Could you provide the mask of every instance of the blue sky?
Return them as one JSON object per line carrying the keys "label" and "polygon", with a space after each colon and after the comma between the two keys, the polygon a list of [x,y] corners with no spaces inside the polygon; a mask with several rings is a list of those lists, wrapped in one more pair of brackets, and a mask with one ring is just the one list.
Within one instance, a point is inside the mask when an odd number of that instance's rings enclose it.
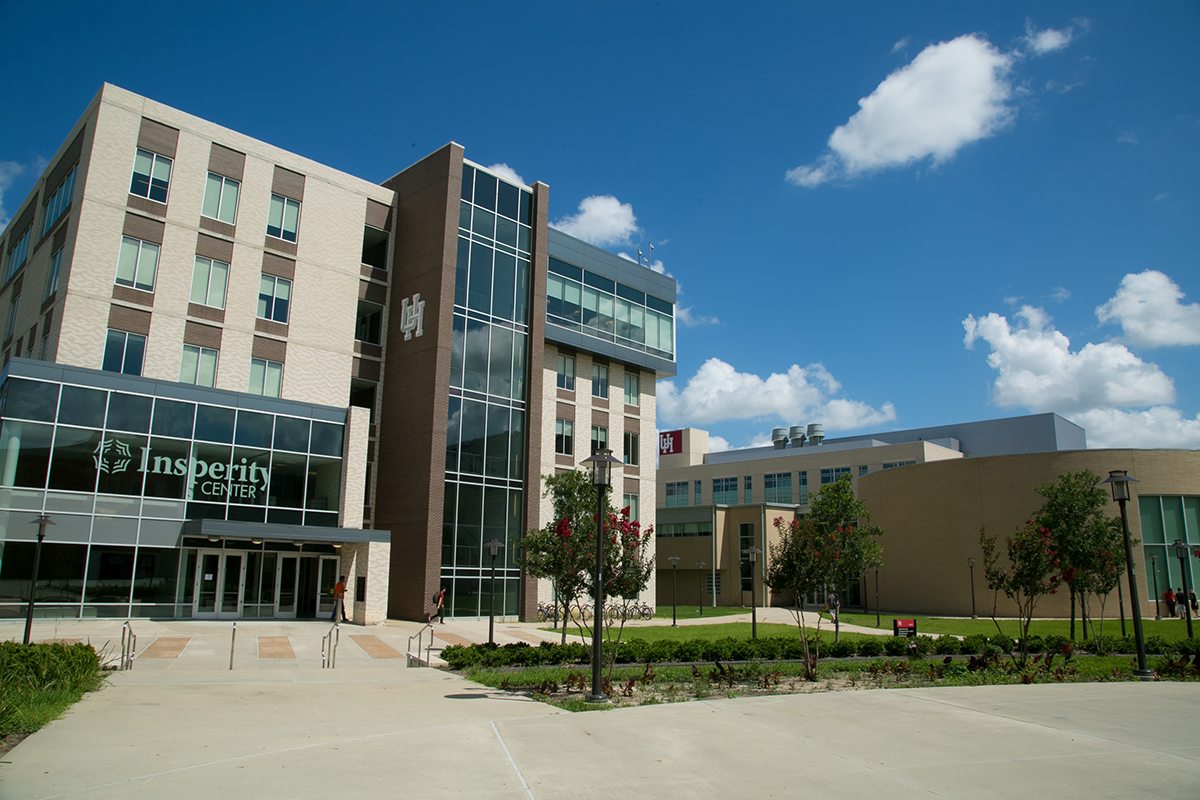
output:
{"label": "blue sky", "polygon": [[1200,447],[1200,6],[1193,2],[856,4],[728,3],[351,3],[58,4],[52,21],[39,5],[4,3],[6,44],[0,51],[0,91],[8,122],[0,127],[0,224],[13,212],[104,80],[370,180],[380,181],[452,139],[464,145],[468,159],[551,185],[551,222],[617,252],[647,251],[679,282],[678,378],[659,384],[659,426],[708,428],[717,446],[760,443],[774,425],[822,422],[830,436],[1055,410],[1087,427],[1091,446]]}

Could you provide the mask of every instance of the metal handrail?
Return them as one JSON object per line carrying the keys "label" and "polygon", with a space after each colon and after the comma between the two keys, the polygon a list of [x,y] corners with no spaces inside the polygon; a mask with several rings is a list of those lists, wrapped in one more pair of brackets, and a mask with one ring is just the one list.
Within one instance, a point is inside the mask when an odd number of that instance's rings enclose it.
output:
{"label": "metal handrail", "polygon": [[230,665],[229,669],[232,670],[234,661],[234,649],[236,638],[236,622],[233,622],[233,626],[231,638]]}
{"label": "metal handrail", "polygon": [[136,652],[136,636],[133,631],[129,619],[122,626],[121,656],[118,669],[121,670],[131,669],[134,656]]}
{"label": "metal handrail", "polygon": [[331,669],[336,667],[336,651],[338,643],[340,639],[340,623],[334,623],[331,629],[322,639],[321,658],[322,656],[322,669],[330,668]]}
{"label": "metal handrail", "polygon": [[[410,667],[417,666],[429,666],[430,660],[430,653],[434,637],[432,624],[427,624],[417,632],[419,633],[409,636],[406,651],[406,665]],[[429,642],[426,648],[426,656],[422,660],[421,653],[422,643],[426,629],[430,632]],[[417,647],[415,657],[412,648],[412,643],[413,639],[417,639]]]}

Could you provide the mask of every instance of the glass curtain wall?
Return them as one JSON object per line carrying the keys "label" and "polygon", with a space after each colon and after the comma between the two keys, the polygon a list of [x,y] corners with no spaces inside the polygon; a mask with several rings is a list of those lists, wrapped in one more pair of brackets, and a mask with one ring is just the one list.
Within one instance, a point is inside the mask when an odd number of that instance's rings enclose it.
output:
{"label": "glass curtain wall", "polygon": [[495,539],[505,544],[496,561],[496,614],[517,615],[519,574],[514,546],[522,533],[526,431],[532,200],[531,192],[465,163],[463,174],[455,287],[449,411],[445,471],[441,581],[447,592],[447,606],[450,616],[486,616],[489,611],[491,559],[485,544]]}
{"label": "glass curtain wall", "polygon": [[[1168,588],[1177,593],[1182,587],[1185,592],[1199,591],[1195,575],[1200,566],[1200,560],[1195,554],[1200,548],[1200,496],[1164,496],[1142,495],[1137,500],[1141,524],[1143,553],[1146,572],[1144,587],[1138,587],[1153,602],[1156,588],[1159,598]],[[1180,559],[1170,547],[1176,540],[1188,544],[1188,553],[1181,566]]]}

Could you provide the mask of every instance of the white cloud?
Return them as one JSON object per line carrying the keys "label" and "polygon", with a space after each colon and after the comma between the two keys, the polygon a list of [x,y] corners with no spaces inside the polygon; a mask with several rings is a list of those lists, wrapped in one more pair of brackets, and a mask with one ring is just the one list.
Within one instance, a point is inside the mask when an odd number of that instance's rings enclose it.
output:
{"label": "white cloud", "polygon": [[599,246],[629,244],[638,229],[631,204],[620,202],[614,195],[588,196],[579,205],[577,214],[565,217],[552,224],[552,226],[570,235]]}
{"label": "white cloud", "polygon": [[732,449],[731,444],[725,438],[710,434],[708,450],[711,453],[724,451]]}
{"label": "white cloud", "polygon": [[1196,303],[1185,305],[1181,302],[1185,296],[1179,286],[1163,273],[1155,270],[1147,270],[1137,274],[1127,274],[1123,279],[1116,295],[1097,308],[1095,312],[1101,323],[1114,322],[1120,324],[1124,331],[1124,339],[1134,346],[1150,348],[1175,345],[1200,345],[1200,304]]}
{"label": "white cloud", "polygon": [[1171,196],[1170,193],[1160,193],[1155,196],[1154,201],[1160,201],[1168,198]]}
{"label": "white cloud", "polygon": [[1016,315],[1021,321],[1014,329],[1004,316],[991,312],[978,320],[970,314],[963,322],[966,348],[972,349],[976,340],[986,341],[991,348],[987,363],[999,372],[993,388],[993,401],[1004,409],[1022,405],[1035,412],[1054,411],[1067,416],[1099,408],[1149,406],[1174,402],[1174,383],[1155,364],[1144,362],[1120,344],[1109,342],[1098,344],[1089,343],[1077,352],[1071,352],[1069,339],[1050,324],[1051,320],[1042,309],[1025,305]]}
{"label": "white cloud", "polygon": [[24,166],[16,162],[0,161],[0,232],[7,226],[11,218],[11,214],[5,206],[4,196],[16,177],[24,172]]}
{"label": "white cloud", "polygon": [[1127,411],[1110,408],[1090,410],[1073,416],[1071,420],[1085,428],[1089,448],[1116,448],[1120,447],[1200,449],[1200,415],[1191,419],[1184,416],[1178,409],[1167,406],[1156,406],[1143,411]]}
{"label": "white cloud", "polygon": [[1139,141],[1135,133],[1131,131],[1126,131],[1116,138],[1119,143],[1132,144],[1139,144]]}
{"label": "white cloud", "polygon": [[896,42],[891,49],[890,53],[894,54],[906,48],[909,44],[909,40],[906,36]]}
{"label": "white cloud", "polygon": [[1071,294],[1070,290],[1063,287],[1057,287],[1050,297],[1054,302],[1061,303],[1070,298]]}
{"label": "white cloud", "polygon": [[694,314],[691,307],[677,306],[675,310],[676,319],[682,324],[687,327],[695,327],[708,324],[719,324],[719,319],[714,316],[709,316]]}
{"label": "white cloud", "polygon": [[[664,274],[669,277],[674,277],[671,273],[665,271],[664,263],[660,260],[656,259],[652,264],[647,265],[644,260],[640,262],[642,266],[660,274]],[[635,257],[623,251],[617,253],[618,256],[634,263],[639,263]]]}
{"label": "white cloud", "polygon": [[1073,25],[1060,30],[1049,28],[1038,32],[1033,26],[1031,22],[1026,21],[1026,34],[1024,41],[1034,54],[1039,56],[1065,48],[1071,41],[1074,35]]}
{"label": "white cloud", "polygon": [[829,430],[846,430],[885,423],[896,419],[894,406],[887,402],[877,409],[863,402],[835,397],[841,386],[821,363],[816,363],[804,368],[793,364],[785,374],[774,373],[765,378],[753,374],[737,372],[732,366],[714,357],[705,362],[681,391],[672,380],[658,383],[657,409],[660,423],[669,428],[716,423],[723,420],[770,418],[785,424],[820,422]]}
{"label": "white cloud", "polygon": [[505,163],[496,163],[485,168],[503,178],[511,182],[521,185],[527,185],[526,181],[513,169]]}
{"label": "white cloud", "polygon": [[905,66],[890,74],[869,96],[859,100],[860,110],[834,131],[827,142],[833,153],[824,155],[812,164],[791,169],[786,179],[800,186],[813,187],[843,174],[850,177],[875,170],[905,165],[928,158],[938,165],[952,159],[964,145],[991,136],[1009,123],[1015,112],[1007,103],[1014,91],[1006,77],[1014,58],[999,51],[989,42],[972,34],[929,46]]}

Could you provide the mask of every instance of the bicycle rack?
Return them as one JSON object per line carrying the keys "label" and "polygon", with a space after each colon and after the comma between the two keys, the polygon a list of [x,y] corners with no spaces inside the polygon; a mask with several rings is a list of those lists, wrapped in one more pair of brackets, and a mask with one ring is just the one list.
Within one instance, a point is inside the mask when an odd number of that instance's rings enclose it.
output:
{"label": "bicycle rack", "polygon": [[340,623],[335,623],[327,634],[322,639],[321,658],[322,656],[322,669],[331,669],[336,667],[336,651],[338,643],[340,639]]}
{"label": "bicycle rack", "polygon": [[136,636],[133,631],[129,620],[122,625],[122,637],[120,662],[118,668],[120,670],[131,669],[134,656],[136,652]]}
{"label": "bicycle rack", "polygon": [[[409,667],[428,667],[430,662],[430,653],[432,646],[434,635],[432,625],[426,624],[418,633],[409,637],[406,652],[406,665]],[[427,629],[430,633],[428,646],[426,644],[426,654],[424,659],[421,658],[421,651],[424,634]],[[418,640],[415,656],[412,649],[412,643],[413,639]]]}

